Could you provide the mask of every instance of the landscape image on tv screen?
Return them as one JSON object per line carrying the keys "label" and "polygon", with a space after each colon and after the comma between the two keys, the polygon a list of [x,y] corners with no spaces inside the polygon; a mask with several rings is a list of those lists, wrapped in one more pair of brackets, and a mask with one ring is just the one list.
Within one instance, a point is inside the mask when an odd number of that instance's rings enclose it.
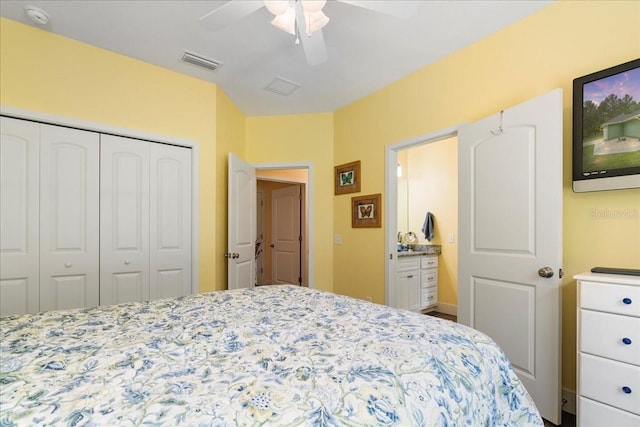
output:
{"label": "landscape image on tv screen", "polygon": [[640,166],[640,67],[587,83],[583,86],[583,176],[602,174],[610,171]]}

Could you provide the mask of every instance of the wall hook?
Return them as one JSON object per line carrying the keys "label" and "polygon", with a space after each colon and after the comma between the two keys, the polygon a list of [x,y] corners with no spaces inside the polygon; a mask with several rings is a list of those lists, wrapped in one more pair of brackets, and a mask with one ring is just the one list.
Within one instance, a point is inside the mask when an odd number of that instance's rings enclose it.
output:
{"label": "wall hook", "polygon": [[503,126],[503,118],[504,110],[501,110],[500,113],[500,120],[499,125],[497,131],[491,130],[491,133],[496,136],[500,135],[504,133]]}

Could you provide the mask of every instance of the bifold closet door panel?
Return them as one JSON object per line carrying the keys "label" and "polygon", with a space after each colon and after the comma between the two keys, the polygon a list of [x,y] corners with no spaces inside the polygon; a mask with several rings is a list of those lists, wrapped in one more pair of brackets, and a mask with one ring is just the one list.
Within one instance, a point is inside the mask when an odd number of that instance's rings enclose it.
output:
{"label": "bifold closet door panel", "polygon": [[191,205],[192,196],[191,183],[191,149],[163,144],[150,144],[150,299],[176,297],[192,293],[191,284]]}
{"label": "bifold closet door panel", "polygon": [[31,313],[39,311],[39,164],[39,126],[35,123],[0,116],[0,315]]}
{"label": "bifold closet door panel", "polygon": [[98,133],[50,125],[41,125],[40,150],[40,311],[98,306],[99,302],[99,153],[100,142]]}
{"label": "bifold closet door panel", "polygon": [[116,304],[126,302],[150,300],[149,286],[149,142],[108,135],[101,135],[100,251],[100,305]]}

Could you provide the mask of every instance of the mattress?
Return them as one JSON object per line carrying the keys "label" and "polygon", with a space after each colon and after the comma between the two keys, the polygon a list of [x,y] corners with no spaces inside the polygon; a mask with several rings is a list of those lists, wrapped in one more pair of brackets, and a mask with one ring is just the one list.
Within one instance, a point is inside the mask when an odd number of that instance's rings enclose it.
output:
{"label": "mattress", "polygon": [[0,425],[73,425],[106,425],[307,426],[416,425],[425,426],[543,426],[536,407],[501,350],[486,334],[452,322],[317,290],[285,285],[218,292],[147,302],[1,318]]}

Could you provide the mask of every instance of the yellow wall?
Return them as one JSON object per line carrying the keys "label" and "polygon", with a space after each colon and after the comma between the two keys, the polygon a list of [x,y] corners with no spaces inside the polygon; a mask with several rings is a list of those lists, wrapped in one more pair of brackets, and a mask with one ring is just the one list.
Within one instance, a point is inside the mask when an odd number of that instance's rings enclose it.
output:
{"label": "yellow wall", "polygon": [[[564,150],[564,213],[563,346],[563,386],[570,389],[575,389],[575,341],[576,285],[571,276],[599,265],[640,268],[640,189],[574,194],[571,190],[571,86],[573,78],[640,57],[640,1],[560,1],[359,101],[335,112],[335,165],[359,159],[362,163],[362,194],[384,192],[384,146],[461,123],[474,121],[558,87],[563,88]],[[334,291],[358,297],[373,295],[374,301],[382,302],[384,295],[384,235],[382,229],[350,229],[349,196],[336,196],[334,207],[334,232],[343,234],[343,244],[334,248]],[[629,216],[598,220],[591,212],[603,209],[629,211]]]}
{"label": "yellow wall", "polygon": [[278,163],[310,163],[312,167],[309,178],[309,194],[313,204],[313,259],[311,260],[313,271],[313,288],[333,291],[333,260],[332,256],[333,226],[333,168],[334,164],[333,147],[333,116],[330,112],[320,114],[272,116],[247,118],[246,135],[246,160],[253,164]]}
{"label": "yellow wall", "polygon": [[[415,232],[422,244],[432,244],[441,245],[441,254],[438,261],[438,302],[446,304],[457,306],[457,280],[458,258],[457,232],[458,224],[458,195],[457,138],[454,137],[407,149],[408,209],[409,230]],[[434,239],[430,242],[425,239],[422,228],[427,210],[434,215]],[[448,243],[448,237],[449,233],[454,233],[454,243]]]}
{"label": "yellow wall", "polygon": [[215,258],[216,224],[216,112],[217,86],[139,61],[6,19],[0,19],[0,105],[12,107],[190,140],[198,144],[200,151],[200,190],[199,194],[200,240],[200,291],[212,290],[216,277],[216,264],[207,261]]}

